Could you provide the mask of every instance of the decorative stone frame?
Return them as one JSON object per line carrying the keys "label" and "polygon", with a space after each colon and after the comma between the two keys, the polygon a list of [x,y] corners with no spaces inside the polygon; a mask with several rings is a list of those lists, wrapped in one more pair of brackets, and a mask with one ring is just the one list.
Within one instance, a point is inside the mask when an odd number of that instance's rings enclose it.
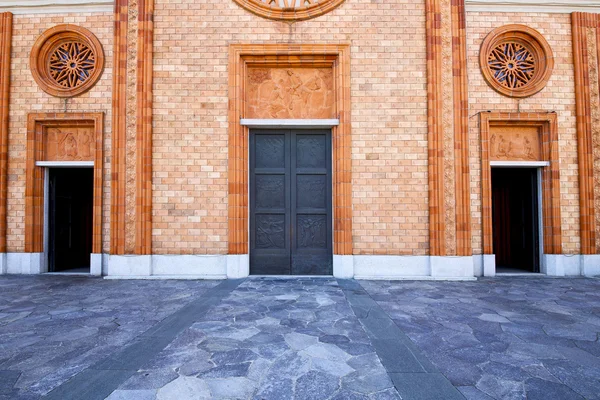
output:
{"label": "decorative stone frame", "polygon": [[[329,12],[339,6],[345,0],[322,0],[306,6],[296,8],[292,5],[285,8],[277,7],[273,7],[259,0],[234,0],[237,4],[256,15],[269,19],[288,21],[299,21],[314,18]],[[295,5],[295,0],[291,0]],[[287,3],[289,0],[283,0]]]}
{"label": "decorative stone frame", "polygon": [[[499,93],[509,97],[523,98],[531,96],[542,90],[546,85],[551,77],[554,66],[554,59],[552,50],[548,43],[538,31],[523,25],[512,24],[500,27],[490,32],[483,42],[480,49],[480,67],[487,84]],[[498,83],[489,67],[488,60],[489,54],[499,45],[506,42],[514,42],[524,45],[533,53],[536,70],[537,70],[531,81],[519,88],[508,88]]]}
{"label": "decorative stone frame", "polygon": [[549,166],[542,168],[542,206],[544,254],[562,254],[562,239],[560,209],[560,185],[558,144],[558,132],[557,115],[553,113],[504,113],[500,112],[490,113],[482,112],[480,116],[480,125],[482,153],[482,170],[481,174],[482,186],[483,240],[483,252],[488,255],[493,253],[492,200],[492,191],[490,153],[490,127],[538,127],[541,137],[541,152],[543,160],[549,162]]}
{"label": "decorative stone frame", "polygon": [[249,128],[241,125],[241,119],[245,117],[245,87],[246,71],[249,66],[278,67],[313,67],[320,68],[329,67],[333,69],[336,101],[334,107],[340,124],[332,128],[333,152],[333,205],[334,227],[334,255],[352,255],[352,227],[350,113],[350,45],[252,44],[230,45],[229,54],[229,105],[228,210],[228,254],[249,254],[248,209],[249,202],[248,189],[248,152]]}
{"label": "decorative stone frame", "polygon": [[[104,66],[104,54],[102,46],[96,36],[88,30],[79,26],[66,24],[62,24],[49,29],[42,34],[36,41],[32,49],[30,56],[30,65],[32,76],[42,90],[51,95],[57,97],[73,97],[81,94],[92,88],[97,82],[102,74]],[[67,42],[70,40],[75,40],[85,43],[93,51],[96,61],[96,66],[87,80],[79,86],[72,88],[66,88],[57,84],[55,80],[48,75],[48,64],[51,51],[56,48],[56,43]]]}
{"label": "decorative stone frame", "polygon": [[25,203],[25,253],[40,253],[44,251],[44,168],[36,166],[36,161],[43,161],[44,151],[44,142],[42,136],[48,127],[58,127],[67,125],[88,126],[92,127],[95,134],[94,147],[93,222],[92,253],[97,254],[102,253],[102,206],[103,184],[103,123],[104,113],[36,113],[28,115],[27,138],[26,180]]}

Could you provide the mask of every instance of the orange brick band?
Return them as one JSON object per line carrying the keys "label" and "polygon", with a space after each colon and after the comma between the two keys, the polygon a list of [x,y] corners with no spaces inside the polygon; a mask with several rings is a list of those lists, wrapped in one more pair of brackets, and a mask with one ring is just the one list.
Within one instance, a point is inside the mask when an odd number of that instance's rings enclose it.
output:
{"label": "orange brick band", "polygon": [[441,33],[442,15],[439,0],[426,0],[426,34],[427,56],[427,85],[428,107],[428,151],[429,171],[428,175],[429,185],[429,212],[430,254],[434,256],[445,255],[445,222],[444,218],[445,212],[444,189],[443,181],[444,173],[443,126],[442,127],[443,110],[442,103],[443,99],[442,74],[442,42]]}
{"label": "orange brick band", "polygon": [[248,237],[248,129],[240,125],[240,119],[245,117],[245,84],[246,70],[250,64],[268,67],[333,67],[336,97],[335,110],[341,124],[332,130],[333,146],[333,203],[334,225],[334,253],[343,255],[352,254],[351,146],[350,137],[350,50],[348,45],[324,45],[278,44],[252,45],[231,45],[229,49],[229,112],[228,203],[228,254],[247,254],[249,250]]}
{"label": "orange brick band", "polygon": [[[592,142],[592,130],[590,88],[590,79],[588,45],[588,37],[587,32],[588,28],[595,28],[600,36],[600,15],[576,12],[572,14],[573,53],[574,57],[575,75],[576,105],[578,151],[579,167],[580,217],[581,254],[597,254],[596,235],[596,213],[594,201],[594,158]],[[596,42],[600,45],[600,38]]]}
{"label": "orange brick band", "polygon": [[111,194],[110,244],[110,254],[124,255],[125,249],[125,186],[126,182],[125,175],[126,161],[125,157],[126,143],[126,116],[127,88],[126,84],[127,70],[127,37],[128,15],[128,0],[115,0],[114,23],[113,77],[112,124]]}
{"label": "orange brick band", "polygon": [[484,254],[493,254],[492,200],[492,190],[490,156],[490,126],[496,126],[537,127],[540,131],[542,147],[542,155],[543,161],[549,161],[551,166],[542,168],[542,205],[544,249],[544,254],[562,254],[562,234],[560,212],[560,188],[558,126],[558,119],[556,113],[519,113],[485,112],[480,114],[480,124],[482,147],[482,203],[483,225],[483,248]]}
{"label": "orange brick band", "polygon": [[12,13],[0,13],[0,253],[6,252],[7,237],[7,206],[8,174],[8,140],[9,118],[10,86],[10,72],[11,52],[12,30]]}
{"label": "orange brick band", "polygon": [[[427,82],[428,112],[429,194],[429,210],[430,256],[455,255],[472,255],[470,201],[470,184],[468,134],[468,109],[465,13],[464,0],[451,0],[450,5],[450,20],[444,20],[447,5],[439,0],[426,0]],[[452,94],[453,130],[450,136],[453,140],[452,153],[448,154],[444,148],[449,127],[445,126],[444,109],[445,104],[443,68],[445,50],[451,51],[452,63]],[[451,177],[446,177],[444,166],[448,160],[454,159],[454,187],[449,187]],[[449,24],[452,34],[451,49],[444,49],[443,31]],[[447,212],[454,203],[456,218],[455,229],[446,218]],[[455,231],[456,242],[450,235]]]}
{"label": "orange brick band", "polygon": [[153,115],[152,110],[153,86],[153,39],[154,27],[153,23],[154,5],[154,0],[143,0],[138,3],[138,9],[137,86],[136,146],[137,166],[136,180],[137,184],[136,195],[136,236],[135,253],[140,255],[151,254],[152,250],[152,121]]}
{"label": "orange brick band", "polygon": [[467,59],[466,32],[466,17],[464,0],[452,0],[452,29],[453,37],[452,44],[454,96],[454,134],[456,203],[456,256],[467,256],[472,255],[472,238],[470,200],[469,138],[468,101]]}

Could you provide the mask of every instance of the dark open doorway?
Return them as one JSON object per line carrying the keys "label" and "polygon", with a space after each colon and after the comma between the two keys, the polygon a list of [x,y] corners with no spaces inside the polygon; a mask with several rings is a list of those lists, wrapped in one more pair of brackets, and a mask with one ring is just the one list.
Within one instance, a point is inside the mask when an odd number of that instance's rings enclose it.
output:
{"label": "dark open doorway", "polygon": [[49,231],[48,272],[77,272],[90,273],[90,256],[92,251],[93,215],[93,168],[49,168]]}
{"label": "dark open doorway", "polygon": [[496,272],[540,272],[539,202],[538,197],[538,179],[537,168],[492,168],[492,177],[493,246],[496,259]]}

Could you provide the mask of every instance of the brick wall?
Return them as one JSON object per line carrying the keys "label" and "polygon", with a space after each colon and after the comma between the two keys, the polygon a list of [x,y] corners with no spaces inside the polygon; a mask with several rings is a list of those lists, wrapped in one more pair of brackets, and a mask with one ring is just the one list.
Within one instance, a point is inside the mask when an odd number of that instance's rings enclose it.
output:
{"label": "brick wall", "polygon": [[427,186],[425,17],[424,3],[411,0],[394,0],[376,3],[348,0],[329,14],[308,21],[291,24],[267,20],[251,14],[232,2],[215,2],[184,0],[176,3],[157,0],[155,15],[155,37],[153,167],[153,252],[159,254],[222,254],[227,252],[227,110],[228,45],[234,43],[351,43],[353,189],[353,230],[354,254],[390,254],[423,255],[428,253]]}
{"label": "brick wall", "polygon": [[[33,112],[105,112],[104,153],[103,237],[103,251],[108,252],[109,238],[110,195],[110,142],[112,66],[112,49],[113,13],[79,13],[62,15],[43,14],[29,15],[14,15],[13,28],[11,72],[11,97],[9,131],[8,191],[7,220],[7,252],[22,252],[24,248],[25,224],[25,185],[27,114]],[[105,54],[105,69],[99,82],[89,91],[77,97],[66,100],[50,96],[41,90],[32,77],[29,66],[29,55],[34,42],[44,31],[56,25],[66,23],[80,25],[95,34],[103,46]]]}
{"label": "brick wall", "polygon": [[[571,33],[571,18],[569,14],[556,14],[534,13],[525,14],[513,13],[479,13],[469,12],[467,16],[467,30],[470,118],[470,125],[471,208],[473,219],[473,252],[480,255],[482,251],[481,176],[481,152],[478,111],[534,111],[538,112],[556,111],[558,116],[561,201],[561,213],[563,254],[577,254],[580,248],[579,231],[579,202],[574,73]],[[488,86],[480,72],[479,61],[479,50],[483,40],[491,30],[507,24],[522,24],[538,30],[547,40],[553,51],[555,59],[554,72],[546,88],[532,97],[521,99],[511,99],[499,94]]]}
{"label": "brick wall", "polygon": [[[227,111],[228,45],[234,43],[350,43],[351,50],[353,189],[353,254],[428,255],[426,75],[424,3],[410,0],[393,0],[383,3],[365,3],[358,0],[348,0],[331,13],[312,20],[291,24],[266,20],[249,13],[234,3],[184,0],[175,3],[157,0],[155,18],[153,172],[153,254],[223,254],[227,252]],[[480,140],[477,113],[481,111],[557,111],[559,119],[563,243],[563,253],[577,253],[579,249],[577,158],[575,123],[575,104],[570,15],[561,14],[467,13],[467,32],[469,72],[471,178],[474,252],[481,253]],[[24,245],[26,118],[28,112],[105,112],[103,251],[108,252],[110,200],[110,122],[112,59],[112,12],[69,15],[15,15],[14,20],[9,151],[8,251],[22,251]],[[506,98],[488,87],[479,70],[479,45],[490,30],[507,23],[522,23],[538,30],[548,39],[556,60],[555,71],[546,89],[530,98],[519,100]],[[90,29],[103,44],[106,56],[105,70],[99,83],[87,93],[67,101],[49,96],[38,88],[29,71],[29,52],[37,37],[46,29],[61,23],[74,23]]]}

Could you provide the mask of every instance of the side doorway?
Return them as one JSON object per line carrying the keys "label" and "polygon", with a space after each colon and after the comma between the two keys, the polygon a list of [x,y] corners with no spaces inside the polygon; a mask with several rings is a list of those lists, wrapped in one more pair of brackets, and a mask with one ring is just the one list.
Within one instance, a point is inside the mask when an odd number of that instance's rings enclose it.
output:
{"label": "side doorway", "polygon": [[331,130],[250,130],[250,273],[265,275],[331,275],[333,270],[332,163]]}
{"label": "side doorway", "polygon": [[48,272],[89,273],[92,249],[93,227],[93,168],[48,168],[49,189],[48,206]]}
{"label": "side doorway", "polygon": [[496,266],[497,272],[529,272],[536,273],[540,272],[540,209],[538,168],[492,168],[492,207],[493,247],[496,258]]}

